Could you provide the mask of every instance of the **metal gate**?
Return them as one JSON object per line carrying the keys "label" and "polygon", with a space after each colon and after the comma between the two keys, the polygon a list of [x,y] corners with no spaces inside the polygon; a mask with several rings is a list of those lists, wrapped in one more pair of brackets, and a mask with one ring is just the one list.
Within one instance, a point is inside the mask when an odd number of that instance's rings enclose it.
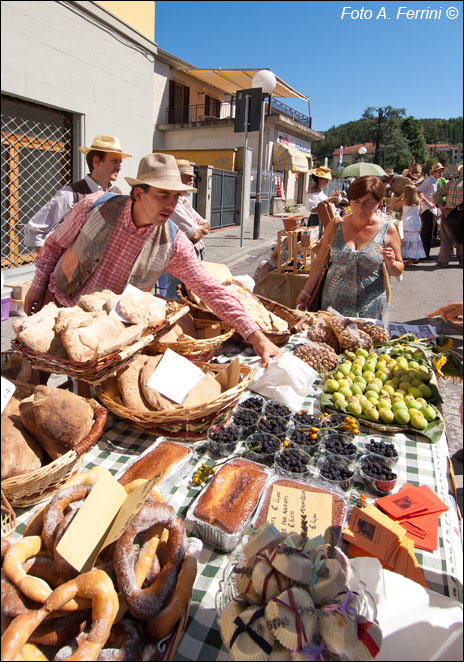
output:
{"label": "metal gate", "polygon": [[211,229],[225,227],[235,225],[236,199],[237,173],[233,171],[217,169],[212,169],[212,176],[211,212],[210,225]]}
{"label": "metal gate", "polygon": [[24,227],[33,215],[50,199],[57,190],[71,181],[72,175],[72,114],[29,102],[6,95],[1,95],[1,237],[2,241],[1,254],[1,268],[6,269],[26,264],[35,260],[35,250],[24,246]]}
{"label": "metal gate", "polygon": [[[265,215],[270,214],[271,206],[271,186],[272,179],[270,171],[262,171],[261,176],[261,190],[260,194],[261,210],[261,214]],[[252,169],[251,174],[250,201],[250,215],[254,216],[256,200],[257,173],[257,169]]]}

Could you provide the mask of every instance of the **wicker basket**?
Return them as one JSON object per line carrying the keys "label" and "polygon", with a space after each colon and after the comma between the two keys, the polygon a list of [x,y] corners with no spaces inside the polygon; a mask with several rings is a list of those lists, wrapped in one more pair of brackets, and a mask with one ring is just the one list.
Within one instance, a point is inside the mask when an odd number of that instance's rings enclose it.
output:
{"label": "wicker basket", "polygon": [[158,327],[147,330],[141,338],[127,347],[111,354],[93,361],[78,362],[41,353],[35,351],[15,339],[11,343],[15,350],[19,351],[24,357],[28,359],[34,368],[47,372],[67,376],[94,384],[100,383],[116,370],[124,366],[133,356],[155,340],[158,333],[167,330],[183,316],[188,312],[187,306],[183,305],[180,309],[169,315]]}
{"label": "wicker basket", "polygon": [[199,330],[205,330],[213,325],[219,325],[219,332],[217,336],[205,339],[180,339],[170,342],[156,341],[145,348],[145,351],[150,354],[164,353],[168,348],[190,360],[195,361],[208,362],[213,358],[218,348],[234,334],[234,329],[224,322],[202,319],[194,319],[195,327]]}
{"label": "wicker basket", "polygon": [[[195,441],[205,438],[207,430],[214,418],[219,422],[226,418],[228,413],[237,403],[241,395],[251,380],[253,372],[250,367],[241,364],[240,369],[241,379],[236,386],[224,392],[212,402],[195,408],[188,409],[181,407],[175,410],[146,412],[132,410],[123,405],[118,395],[117,380],[113,377],[95,387],[96,395],[109,410],[135,427],[151,434],[166,436],[172,438],[181,438],[186,441]],[[220,372],[225,366],[198,362],[194,362],[199,368],[213,372]]]}
{"label": "wicker basket", "polygon": [[[79,471],[84,455],[100,436],[106,423],[108,411],[93,400],[92,403],[97,405],[94,412],[95,421],[91,431],[75,448],[44,466],[30,472],[2,480],[2,490],[7,500],[13,507],[26,508],[48,501],[56,489],[73,475]],[[35,386],[11,380],[16,386],[14,397],[22,399],[32,394]],[[2,352],[2,366],[9,360],[14,352]],[[3,521],[3,505],[2,507],[2,523]]]}
{"label": "wicker basket", "polygon": [[[255,293],[254,295],[268,311],[273,313],[286,321],[288,325],[288,331],[263,331],[264,335],[274,343],[279,346],[286,344],[289,340],[291,335],[300,331],[305,320],[305,317],[284,305]],[[211,311],[202,305],[195,302],[190,298],[184,286],[180,284],[177,289],[178,298],[185,304],[190,305],[190,312],[194,319],[204,319],[218,321],[218,317]],[[240,342],[250,345],[237,333],[235,339]]]}
{"label": "wicker basket", "polygon": [[10,535],[15,531],[16,525],[16,520],[14,511],[5,496],[2,489],[1,491],[1,536],[6,537]]}

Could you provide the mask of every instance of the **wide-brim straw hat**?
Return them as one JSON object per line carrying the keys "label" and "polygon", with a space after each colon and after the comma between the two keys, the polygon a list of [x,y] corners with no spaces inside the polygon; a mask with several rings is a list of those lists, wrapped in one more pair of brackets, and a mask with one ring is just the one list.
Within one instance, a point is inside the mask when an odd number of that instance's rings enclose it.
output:
{"label": "wide-brim straw hat", "polygon": [[385,170],[385,172],[386,176],[390,176],[389,177],[394,175],[394,169],[389,168]]}
{"label": "wide-brim straw hat", "polygon": [[79,149],[83,154],[87,154],[91,151],[98,151],[116,154],[122,158],[127,158],[133,156],[127,153],[123,153],[119,139],[115,137],[106,135],[96,135],[90,147],[81,146]]}
{"label": "wide-brim straw hat", "polygon": [[432,173],[438,170],[445,170],[446,168],[441,163],[437,163],[433,165],[430,170],[430,173]]}
{"label": "wide-brim straw hat", "polygon": [[153,153],[145,156],[140,161],[137,174],[137,178],[125,177],[126,182],[131,186],[146,185],[156,188],[177,191],[196,191],[195,187],[189,186],[182,182],[181,175],[174,156],[168,154],[158,153]]}
{"label": "wide-brim straw hat", "polygon": [[332,180],[331,170],[328,168],[321,166],[311,170],[311,174],[319,178],[323,178],[328,180]]}

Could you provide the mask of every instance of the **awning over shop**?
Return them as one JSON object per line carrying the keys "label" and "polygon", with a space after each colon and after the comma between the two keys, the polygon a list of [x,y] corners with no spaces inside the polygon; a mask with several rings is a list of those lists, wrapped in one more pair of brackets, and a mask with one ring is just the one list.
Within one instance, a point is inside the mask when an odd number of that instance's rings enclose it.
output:
{"label": "awning over shop", "polygon": [[[234,95],[238,89],[248,89],[252,87],[252,79],[259,69],[207,69],[185,68],[186,73],[196,78],[200,81],[211,85],[229,94]],[[292,98],[297,98],[308,101],[308,97],[302,94],[276,76],[276,87],[273,93],[274,97]]]}
{"label": "awning over shop", "polygon": [[287,146],[280,143],[274,143],[273,148],[272,163],[274,171],[289,170],[296,172],[308,172],[308,157],[306,153],[294,147]]}

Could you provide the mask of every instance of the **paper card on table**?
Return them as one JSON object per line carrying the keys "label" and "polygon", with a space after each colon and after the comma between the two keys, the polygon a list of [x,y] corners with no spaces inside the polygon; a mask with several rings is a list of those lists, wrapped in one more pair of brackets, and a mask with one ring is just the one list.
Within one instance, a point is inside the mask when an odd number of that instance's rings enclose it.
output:
{"label": "paper card on table", "polygon": [[349,542],[353,542],[355,545],[364,549],[378,558],[381,559],[385,558],[386,551],[392,549],[392,532],[380,522],[367,513],[367,508],[363,510],[356,507],[352,511],[349,522],[349,529],[351,533],[348,537]]}
{"label": "paper card on table", "polygon": [[332,495],[320,493],[310,493],[305,490],[283,486],[273,485],[267,518],[267,522],[273,524],[279,531],[290,533],[295,531],[299,533],[304,530],[302,521],[305,517],[309,539],[320,535],[324,535],[327,529],[332,523]]}
{"label": "paper card on table", "polygon": [[2,413],[16,390],[16,386],[8,380],[1,376],[1,411]]}
{"label": "paper card on table", "polygon": [[113,542],[119,539],[132,518],[141,508],[150,494],[153,488],[160,478],[160,472],[127,495],[125,500],[116,517],[109,532],[100,548],[103,549]]}
{"label": "paper card on table", "polygon": [[444,512],[448,510],[448,506],[426,485],[414,486],[408,483],[405,483],[402,488],[402,490],[412,488],[417,491],[418,494],[420,494],[422,498],[426,499],[430,504],[427,511],[428,513],[437,512]]}
{"label": "paper card on table", "polygon": [[392,518],[395,519],[401,519],[409,515],[426,510],[427,504],[420,500],[420,495],[418,496],[415,489],[411,489],[407,490],[401,490],[400,492],[386,496],[376,500],[374,503]]}
{"label": "paper card on table", "polygon": [[190,361],[169,349],[167,349],[163,357],[148,381],[147,385],[173,401],[180,404],[184,401],[190,390],[196,386],[205,376],[204,372]]}
{"label": "paper card on table", "polygon": [[127,498],[127,494],[123,486],[110,474],[104,473],[98,479],[57,546],[57,550],[78,572],[85,572],[91,569],[100,550],[102,541],[107,535],[119,510]]}
{"label": "paper card on table", "polygon": [[223,392],[229,389],[235,387],[239,383],[240,377],[240,363],[238,357],[231,362],[222,370],[215,377],[221,386]]}

